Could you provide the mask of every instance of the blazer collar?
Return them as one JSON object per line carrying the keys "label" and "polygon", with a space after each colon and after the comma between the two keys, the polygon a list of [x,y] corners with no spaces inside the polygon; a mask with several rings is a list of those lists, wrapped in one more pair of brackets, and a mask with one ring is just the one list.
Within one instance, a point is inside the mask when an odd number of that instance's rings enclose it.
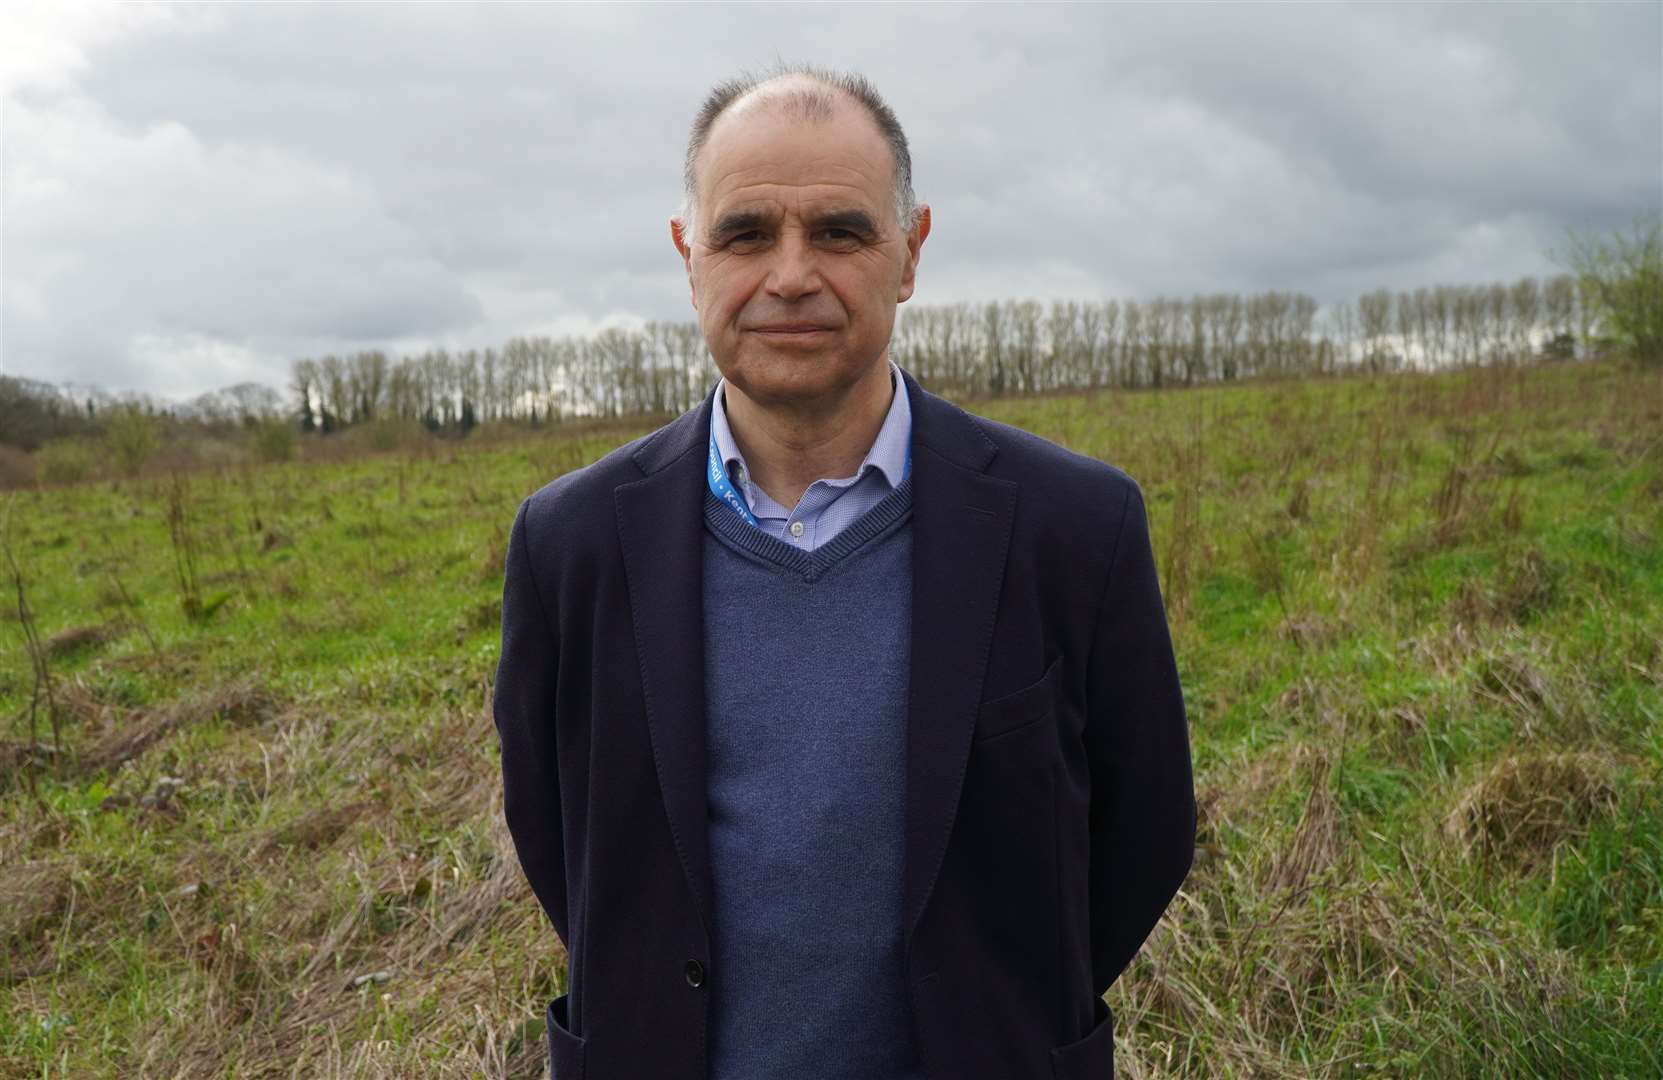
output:
{"label": "blazer collar", "polygon": [[[990,466],[998,448],[966,412],[944,399],[923,389],[909,371],[898,366],[908,395],[914,447],[926,446],[957,466],[980,472]],[[711,416],[717,384],[713,384],[699,404],[654,433],[631,456],[645,477],[657,473],[691,450],[701,454],[700,469],[708,442]]]}
{"label": "blazer collar", "polygon": [[[921,387],[903,367],[902,374],[912,414],[913,468],[912,629],[907,737],[903,895],[908,947],[936,881],[954,821],[982,688],[1014,518],[1018,484],[986,475],[998,447],[966,412]],[[709,426],[715,386],[699,404],[649,437],[632,455],[643,477],[617,486],[614,499],[655,770],[693,902],[709,934],[713,927],[707,820],[702,603],[703,510]]]}

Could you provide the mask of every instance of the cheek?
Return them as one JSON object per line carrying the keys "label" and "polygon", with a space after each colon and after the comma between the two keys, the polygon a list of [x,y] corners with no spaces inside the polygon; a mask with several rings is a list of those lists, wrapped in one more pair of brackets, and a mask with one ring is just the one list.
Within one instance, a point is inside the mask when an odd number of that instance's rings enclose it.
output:
{"label": "cheek", "polygon": [[851,318],[864,321],[872,319],[881,313],[881,306],[886,300],[893,301],[894,282],[887,266],[850,265],[845,272],[828,278],[828,283]]}
{"label": "cheek", "polygon": [[851,295],[859,297],[868,304],[872,303],[874,298],[886,298],[892,301],[894,292],[898,287],[901,275],[901,267],[891,259],[874,252],[870,259],[850,266],[846,282]]}
{"label": "cheek", "polygon": [[702,321],[719,326],[730,322],[739,314],[759,286],[756,274],[748,272],[746,267],[725,260],[704,268],[698,280],[699,307]]}

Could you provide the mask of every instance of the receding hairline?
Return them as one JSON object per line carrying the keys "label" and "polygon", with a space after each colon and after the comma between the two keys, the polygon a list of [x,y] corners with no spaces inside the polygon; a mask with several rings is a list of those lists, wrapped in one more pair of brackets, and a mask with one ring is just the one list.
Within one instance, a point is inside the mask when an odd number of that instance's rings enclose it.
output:
{"label": "receding hairline", "polygon": [[716,85],[706,97],[694,121],[684,162],[681,219],[689,237],[696,231],[693,219],[699,196],[699,171],[705,148],[725,119],[766,110],[808,123],[827,123],[842,119],[842,110],[851,107],[865,118],[888,151],[894,219],[905,231],[916,221],[918,209],[911,182],[910,150],[898,119],[873,85],[862,76],[803,65],[778,67],[764,78],[747,74]]}
{"label": "receding hairline", "polygon": [[840,111],[853,109],[869,123],[874,133],[882,137],[882,131],[859,100],[842,87],[826,84],[800,72],[786,72],[769,78],[740,93],[711,118],[699,147],[700,152],[725,122],[730,123],[748,114],[781,113],[792,119],[808,123],[828,123],[837,119]]}
{"label": "receding hairline", "polygon": [[[723,129],[756,117],[775,115],[806,124],[823,125],[847,119],[850,114],[857,116],[881,143],[885,142],[882,129],[859,100],[840,87],[824,84],[802,73],[788,72],[767,79],[736,97],[711,119],[690,161],[695,186],[700,164],[708,148]],[[896,164],[886,142],[884,148],[888,157],[892,184],[895,179]]]}

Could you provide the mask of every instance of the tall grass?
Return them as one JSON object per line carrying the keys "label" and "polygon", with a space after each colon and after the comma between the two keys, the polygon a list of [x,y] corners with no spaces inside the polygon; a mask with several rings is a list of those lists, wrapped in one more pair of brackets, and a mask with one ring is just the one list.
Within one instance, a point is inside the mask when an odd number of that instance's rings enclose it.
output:
{"label": "tall grass", "polygon": [[[1126,1077],[1656,1076],[1663,1070],[1663,388],[1657,377],[1596,363],[1565,366],[1020,398],[975,407],[1123,467],[1143,484],[1188,706],[1202,813],[1191,878],[1109,997],[1116,1016],[1117,1070]],[[0,1076],[541,1076],[541,1003],[565,989],[564,956],[524,882],[503,825],[490,701],[507,524],[524,493],[643,431],[628,425],[516,441],[200,471],[179,482],[96,484],[15,494],[8,537],[27,590],[28,621],[8,602],[0,620],[0,897]],[[64,753],[43,752],[28,720],[39,682],[32,641],[49,660]]]}

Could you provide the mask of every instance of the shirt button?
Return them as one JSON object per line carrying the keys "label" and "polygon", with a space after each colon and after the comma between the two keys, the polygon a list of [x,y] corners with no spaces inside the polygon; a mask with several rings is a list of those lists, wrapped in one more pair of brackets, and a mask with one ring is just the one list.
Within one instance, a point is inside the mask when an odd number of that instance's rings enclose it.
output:
{"label": "shirt button", "polygon": [[792,536],[800,538],[803,534],[804,530],[804,524],[800,521],[794,521],[789,526],[789,530]]}
{"label": "shirt button", "polygon": [[686,963],[684,969],[685,978],[690,987],[699,988],[705,980],[705,968],[698,959],[689,959]]}

